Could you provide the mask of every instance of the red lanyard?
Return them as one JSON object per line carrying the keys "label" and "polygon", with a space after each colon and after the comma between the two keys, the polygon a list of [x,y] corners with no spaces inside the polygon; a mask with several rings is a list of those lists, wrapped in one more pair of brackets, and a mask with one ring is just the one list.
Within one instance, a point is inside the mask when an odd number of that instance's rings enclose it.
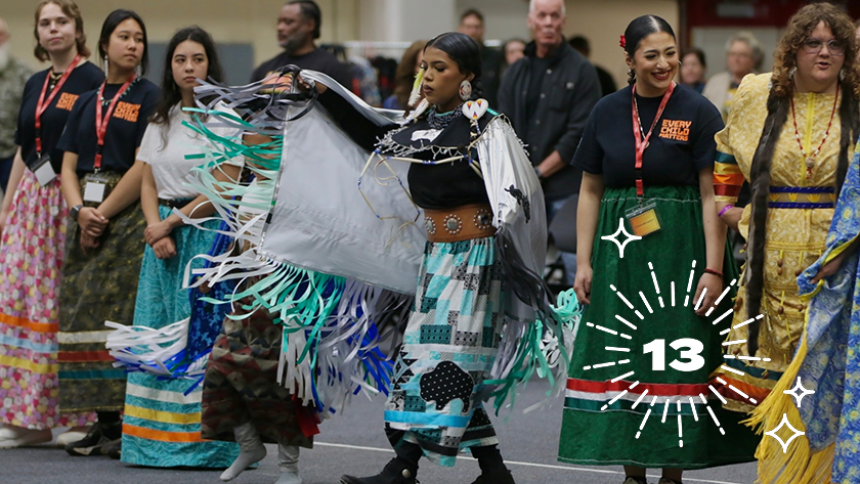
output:
{"label": "red lanyard", "polygon": [[107,80],[103,83],[99,90],[96,105],[96,121],[97,147],[97,151],[94,162],[94,170],[97,171],[100,169],[105,138],[106,133],[109,121],[119,100],[124,93],[135,79],[136,75],[133,74],[121,87],[114,96],[109,106],[106,115],[102,116],[103,110],[102,101]]}
{"label": "red lanyard", "polygon": [[36,134],[35,142],[37,155],[41,156],[42,149],[41,136],[41,117],[54,99],[74,70],[81,59],[81,55],[79,53],[67,68],[55,87],[45,102],[45,98],[51,75],[51,71],[46,73],[46,77],[36,108],[35,122]]}
{"label": "red lanyard", "polygon": [[636,184],[637,194],[640,198],[644,196],[644,187],[642,177],[643,156],[645,151],[649,145],[649,141],[654,129],[663,113],[675,88],[676,84],[672,82],[663,97],[648,133],[642,139],[642,132],[636,100],[636,88],[635,83],[632,90],[632,117],[635,142],[636,158],[635,166],[636,172]]}

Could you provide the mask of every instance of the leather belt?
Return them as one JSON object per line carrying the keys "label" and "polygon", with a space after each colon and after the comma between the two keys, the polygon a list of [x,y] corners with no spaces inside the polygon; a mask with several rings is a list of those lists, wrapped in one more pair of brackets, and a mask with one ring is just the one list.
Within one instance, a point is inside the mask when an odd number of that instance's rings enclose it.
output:
{"label": "leather belt", "polygon": [[456,242],[486,237],[494,235],[496,231],[492,224],[493,214],[491,207],[486,204],[471,204],[445,210],[439,210],[425,209],[425,228],[430,242]]}
{"label": "leather belt", "polygon": [[159,204],[167,207],[172,209],[175,208],[180,208],[180,209],[189,203],[193,200],[192,198],[182,199],[172,199],[168,200],[159,198],[158,201]]}

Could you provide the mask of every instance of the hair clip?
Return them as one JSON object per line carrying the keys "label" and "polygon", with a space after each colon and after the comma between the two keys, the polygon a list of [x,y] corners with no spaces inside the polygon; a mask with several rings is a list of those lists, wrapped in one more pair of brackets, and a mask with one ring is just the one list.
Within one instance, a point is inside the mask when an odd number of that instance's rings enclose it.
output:
{"label": "hair clip", "polygon": [[626,48],[626,37],[623,35],[621,35],[620,38],[620,47],[625,48]]}

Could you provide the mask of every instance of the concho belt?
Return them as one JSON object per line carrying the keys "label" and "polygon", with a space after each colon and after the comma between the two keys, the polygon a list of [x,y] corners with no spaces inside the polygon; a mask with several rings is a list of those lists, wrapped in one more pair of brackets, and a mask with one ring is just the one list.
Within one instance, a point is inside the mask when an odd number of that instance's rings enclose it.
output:
{"label": "concho belt", "polygon": [[439,210],[425,209],[425,228],[430,242],[454,242],[486,237],[494,235],[496,231],[492,224],[493,214],[490,206],[485,204],[471,204],[445,210]]}

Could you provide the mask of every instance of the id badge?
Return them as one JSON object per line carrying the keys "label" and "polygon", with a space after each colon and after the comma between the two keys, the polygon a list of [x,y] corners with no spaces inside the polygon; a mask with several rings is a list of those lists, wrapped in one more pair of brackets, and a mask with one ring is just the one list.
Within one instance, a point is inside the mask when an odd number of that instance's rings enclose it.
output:
{"label": "id badge", "polygon": [[33,171],[40,186],[44,187],[52,181],[56,179],[57,175],[53,168],[49,154],[43,154],[34,168]]}
{"label": "id badge", "polygon": [[88,174],[85,178],[85,185],[83,199],[85,202],[100,203],[104,201],[107,189],[107,184],[105,179],[96,174]]}
{"label": "id badge", "polygon": [[634,208],[626,212],[626,218],[630,221],[632,229],[634,235],[644,237],[660,230],[661,228],[656,211],[656,205],[652,202]]}

